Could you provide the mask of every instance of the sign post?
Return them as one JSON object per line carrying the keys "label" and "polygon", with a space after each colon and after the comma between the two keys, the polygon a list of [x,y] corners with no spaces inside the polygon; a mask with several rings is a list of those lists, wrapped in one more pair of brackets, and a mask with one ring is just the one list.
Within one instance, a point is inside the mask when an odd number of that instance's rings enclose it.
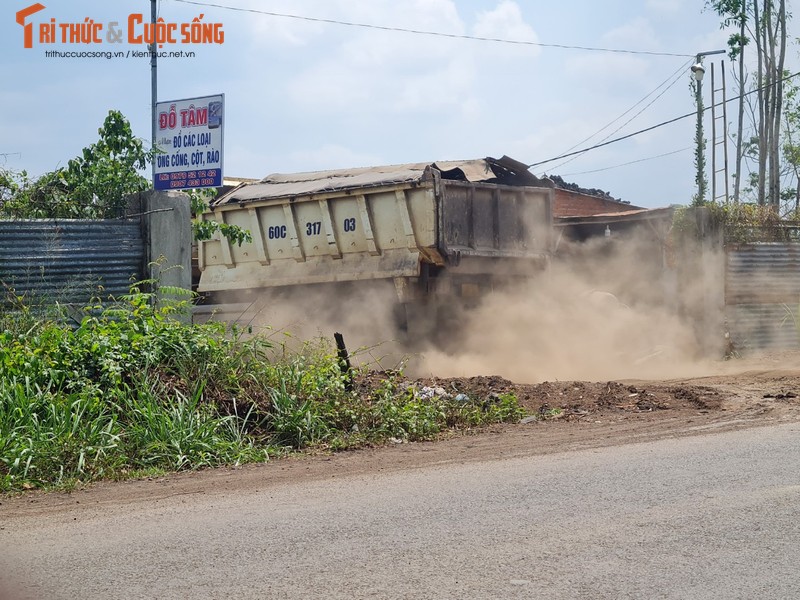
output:
{"label": "sign post", "polygon": [[157,103],[154,125],[157,133],[155,142],[158,152],[154,158],[154,190],[178,190],[198,188],[221,187],[223,178],[224,94],[212,96],[162,102]]}

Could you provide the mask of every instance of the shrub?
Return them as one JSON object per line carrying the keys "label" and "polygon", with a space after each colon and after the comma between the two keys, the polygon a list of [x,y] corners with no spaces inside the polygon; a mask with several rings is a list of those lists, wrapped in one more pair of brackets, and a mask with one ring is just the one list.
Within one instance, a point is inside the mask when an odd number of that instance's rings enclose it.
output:
{"label": "shrub", "polygon": [[189,306],[187,298],[154,304],[154,296],[135,285],[130,294],[116,302],[87,307],[79,325],[74,328],[23,306],[13,315],[0,319],[0,492],[31,487],[67,486],[100,478],[117,478],[132,473],[188,469],[265,460],[275,454],[307,448],[337,449],[384,443],[390,439],[409,441],[432,439],[448,429],[464,429],[501,421],[516,421],[523,414],[514,396],[467,398],[422,394],[398,374],[379,377],[354,374],[373,383],[351,390],[332,343],[323,340],[302,344],[295,352],[275,347],[262,336],[243,336],[237,329],[218,323],[187,325],[172,317]]}

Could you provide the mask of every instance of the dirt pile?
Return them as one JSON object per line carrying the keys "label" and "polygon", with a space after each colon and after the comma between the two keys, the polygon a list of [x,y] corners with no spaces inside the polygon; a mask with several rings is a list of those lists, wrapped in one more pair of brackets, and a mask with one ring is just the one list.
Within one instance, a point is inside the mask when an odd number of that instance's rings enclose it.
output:
{"label": "dirt pile", "polygon": [[[602,413],[636,413],[660,411],[716,411],[722,408],[724,397],[719,390],[708,386],[699,385],[666,383],[626,384],[614,381],[602,382],[572,381],[531,384],[518,384],[499,376],[487,376],[444,378],[433,377],[416,379],[400,378],[394,376],[400,385],[422,389],[440,389],[453,397],[463,394],[471,398],[483,400],[491,399],[501,394],[514,394],[527,411],[544,419],[553,418],[572,420],[584,418]],[[357,388],[364,393],[382,384],[386,374],[372,372],[360,375],[356,382]]]}

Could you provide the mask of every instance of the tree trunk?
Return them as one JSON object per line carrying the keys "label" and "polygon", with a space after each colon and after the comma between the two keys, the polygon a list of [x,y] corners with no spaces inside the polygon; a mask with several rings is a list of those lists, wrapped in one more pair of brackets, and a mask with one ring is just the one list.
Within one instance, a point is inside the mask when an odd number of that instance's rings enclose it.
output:
{"label": "tree trunk", "polygon": [[758,122],[757,126],[758,136],[758,178],[757,201],[759,205],[764,205],[766,197],[765,191],[766,169],[766,126],[765,109],[766,83],[764,75],[764,46],[763,31],[758,0],[753,3],[754,11],[754,23],[757,59],[757,90]]}
{"label": "tree trunk", "polygon": [[[738,56],[739,66],[739,103],[736,148],[736,162],[734,190],[734,203],[738,203],[740,199],[743,153],[743,128],[745,107],[744,106],[745,73],[744,66],[744,54],[745,46],[743,42],[745,38],[745,23],[746,21],[743,15],[740,25],[740,48]],[[743,8],[743,14],[745,9]]]}
{"label": "tree trunk", "polygon": [[766,99],[766,110],[765,114],[766,124],[766,176],[765,180],[766,192],[766,201],[774,209],[776,205],[776,200],[774,194],[774,178],[775,174],[774,163],[775,119],[775,79],[774,75],[775,69],[775,33],[773,25],[773,11],[772,0],[765,0],[764,9],[762,14],[764,31],[765,53]]}
{"label": "tree trunk", "polygon": [[796,167],[795,170],[795,194],[794,211],[792,216],[792,220],[797,220],[800,213],[800,173]]}
{"label": "tree trunk", "polygon": [[782,111],[783,107],[784,69],[787,37],[786,28],[786,13],[785,0],[779,0],[779,6],[776,25],[776,34],[778,38],[777,47],[777,60],[774,71],[774,132],[772,154],[772,184],[770,192],[774,198],[773,202],[775,207],[779,209],[781,200],[781,185],[780,172]]}

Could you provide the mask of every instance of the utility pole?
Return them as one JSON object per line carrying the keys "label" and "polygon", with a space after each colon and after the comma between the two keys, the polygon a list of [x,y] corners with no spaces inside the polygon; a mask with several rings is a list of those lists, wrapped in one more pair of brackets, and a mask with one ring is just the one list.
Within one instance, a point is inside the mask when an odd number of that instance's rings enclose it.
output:
{"label": "utility pole", "polygon": [[703,129],[703,119],[704,111],[702,95],[702,80],[705,73],[705,69],[702,64],[702,58],[706,56],[725,53],[725,50],[718,50],[714,51],[702,52],[696,55],[696,63],[692,65],[691,69],[695,82],[695,97],[697,108],[697,116],[695,142],[696,146],[695,152],[697,193],[694,203],[698,205],[704,204],[706,200],[706,194],[707,182],[705,176],[705,141]]}
{"label": "utility pole", "polygon": [[[720,70],[722,82],[722,86],[717,88],[715,82],[715,72],[714,63],[711,64],[711,120],[712,126],[711,165],[711,200],[716,203],[718,199],[724,199],[724,204],[728,204],[730,198],[729,189],[727,117],[727,97],[725,71],[725,63],[723,59],[720,63]],[[722,183],[724,187],[724,193],[718,193],[719,174],[722,174]],[[719,146],[722,146],[722,167],[718,169]],[[717,134],[717,120],[721,121],[721,136]],[[717,104],[717,96],[721,91],[722,101]],[[718,107],[721,108],[721,115],[717,115]]]}
{"label": "utility pole", "polygon": [[[153,42],[150,47],[151,51],[151,151],[155,152],[157,131],[156,123],[157,97],[157,47],[155,29],[157,18],[157,0],[151,0],[151,20],[153,36]],[[152,161],[152,168],[151,175],[153,188],[155,188],[156,157],[153,154]]]}

